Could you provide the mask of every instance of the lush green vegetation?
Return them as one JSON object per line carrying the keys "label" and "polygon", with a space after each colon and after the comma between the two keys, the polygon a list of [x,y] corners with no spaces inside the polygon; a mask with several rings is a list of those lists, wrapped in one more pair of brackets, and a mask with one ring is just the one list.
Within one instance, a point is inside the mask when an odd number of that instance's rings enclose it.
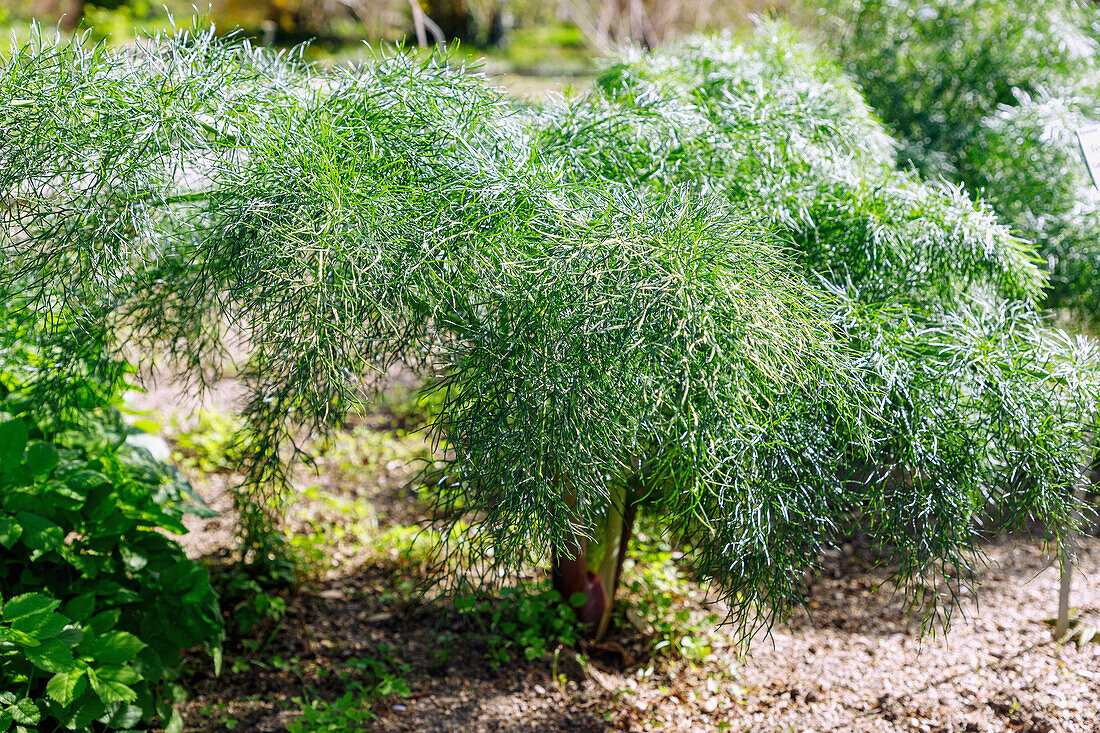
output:
{"label": "lush green vegetation", "polygon": [[[845,355],[829,338],[824,295],[794,275],[765,231],[746,227],[743,216],[680,195],[650,196],[630,189],[580,185],[537,159],[516,116],[484,81],[435,59],[424,64],[398,54],[366,68],[327,74],[198,33],[146,46],[147,63],[134,66],[121,54],[46,43],[28,48],[6,69],[7,102],[28,134],[10,136],[5,190],[34,189],[57,176],[89,215],[65,215],[54,192],[30,191],[9,211],[11,274],[35,273],[33,282],[11,280],[43,298],[63,293],[56,306],[89,330],[105,334],[124,323],[130,338],[194,364],[208,355],[226,318],[248,317],[253,352],[248,372],[247,509],[266,511],[287,480],[283,454],[300,422],[322,432],[358,398],[371,368],[439,353],[447,366],[438,423],[449,440],[455,480],[439,493],[440,509],[477,517],[465,557],[490,557],[514,567],[529,558],[525,547],[576,551],[573,537],[590,533],[609,512],[608,476],[648,470],[684,488],[663,493],[669,503],[709,500],[705,486],[750,457],[720,454],[740,430],[765,435],[830,399],[848,412],[857,402]],[[53,73],[73,74],[71,107],[45,103]],[[253,560],[267,556],[265,525],[253,510],[245,519]],[[90,152],[101,170],[125,171],[126,187],[109,176],[79,175]]]}
{"label": "lush green vegetation", "polygon": [[291,722],[287,727],[288,733],[351,733],[362,730],[365,724],[376,718],[369,708],[371,703],[380,698],[392,696],[407,697],[410,691],[399,669],[395,669],[392,663],[372,658],[354,658],[348,660],[343,670],[336,671],[334,675],[346,684],[346,692],[336,700],[330,703],[317,699],[301,698],[295,699],[303,713],[299,719]]}
{"label": "lush green vegetation", "polygon": [[[127,445],[126,436],[138,430],[124,422],[118,408],[124,371],[118,367],[109,377],[54,372],[60,351],[74,345],[51,343],[27,328],[27,311],[0,313],[0,589],[0,730],[38,730],[56,727],[78,731],[133,727],[158,718],[167,731],[182,731],[182,720],[172,706],[186,695],[177,682],[180,650],[203,644],[217,650],[222,636],[221,615],[205,569],[186,558],[177,544],[160,531],[183,534],[182,514],[208,511],[192,500],[189,488],[174,470],[155,462],[144,449]],[[63,389],[72,401],[59,411],[42,395]],[[52,334],[71,338],[70,331]]]}
{"label": "lush green vegetation", "polygon": [[[422,495],[436,519],[422,563],[467,592],[456,596],[456,612],[488,633],[491,659],[545,655],[551,644],[606,632],[636,520],[643,514],[702,576],[714,581],[743,632],[771,622],[801,602],[803,577],[848,524],[857,521],[926,622],[941,620],[979,558],[979,532],[1038,519],[1057,537],[1076,523],[1075,484],[1095,431],[1097,387],[1094,346],[1048,327],[1034,304],[1046,284],[1030,248],[962,190],[896,171],[895,145],[850,81],[779,26],[766,26],[755,40],[695,39],[664,52],[630,54],[606,68],[591,94],[523,108],[452,58],[388,52],[363,65],[325,71],[195,26],[119,50],[35,37],[0,67],[0,106],[10,123],[0,130],[0,292],[27,305],[12,313],[13,329],[37,328],[31,344],[81,346],[53,351],[25,409],[88,410],[87,384],[110,384],[104,407],[118,394],[121,353],[172,365],[203,383],[227,369],[226,325],[245,336],[247,399],[235,437],[200,431],[180,445],[197,468],[240,470],[241,560],[269,576],[291,549],[278,531],[295,465],[342,427],[346,415],[374,397],[396,363],[427,379],[423,413],[441,454],[422,474]],[[180,555],[168,539],[119,539],[142,526],[178,527],[182,487],[131,498],[119,424],[104,421],[105,449],[85,457],[120,493],[120,512],[117,568],[134,571]],[[217,618],[203,573],[193,569],[194,603],[154,612],[193,614],[188,638],[145,639],[140,623],[119,628],[162,656],[161,666],[113,680],[122,686],[171,678],[169,650],[217,639]],[[243,576],[229,592],[243,628],[283,612]],[[666,621],[658,631],[687,656],[669,604],[636,596],[678,582],[672,569],[627,589]],[[100,702],[104,716],[135,700],[134,720],[171,716],[154,691]],[[353,697],[331,704],[301,700],[313,723],[367,714]],[[363,668],[361,690],[397,689],[394,669]],[[553,589],[518,583],[525,568],[550,564]],[[36,486],[65,467],[35,465],[14,473]],[[41,427],[25,434],[77,450]],[[74,641],[84,670],[97,657]]]}
{"label": "lush green vegetation", "polygon": [[959,182],[986,201],[1026,239],[1036,244],[1051,273],[1048,305],[1072,310],[1077,318],[1092,322],[1100,310],[1100,288],[1096,285],[1100,263],[1100,201],[1077,144],[1076,131],[1098,122],[1100,17],[1094,3],[1063,0],[1036,2],[936,2],[916,4],[897,0],[843,0],[827,5],[844,61],[876,110],[902,139],[901,165],[913,165],[927,176]]}

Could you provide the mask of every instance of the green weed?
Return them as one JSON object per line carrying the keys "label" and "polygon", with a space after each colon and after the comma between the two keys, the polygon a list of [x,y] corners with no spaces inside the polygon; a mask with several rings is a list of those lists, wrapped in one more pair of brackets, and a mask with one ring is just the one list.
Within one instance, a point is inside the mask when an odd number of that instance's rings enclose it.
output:
{"label": "green weed", "polygon": [[239,469],[244,452],[240,442],[242,423],[238,417],[220,411],[201,409],[196,412],[194,424],[184,428],[180,427],[180,421],[174,417],[170,433],[176,443],[172,458],[180,467],[205,474],[224,472]]}
{"label": "green weed", "polygon": [[702,609],[702,591],[690,572],[684,566],[682,553],[673,550],[669,544],[640,535],[636,539],[635,554],[637,559],[627,558],[623,567],[624,603],[620,604],[618,623],[624,628],[631,623],[628,615],[643,622],[651,649],[657,655],[674,657],[697,663],[707,659],[720,635],[715,629],[720,620],[717,614]]}
{"label": "green weed", "polygon": [[[288,733],[342,733],[362,730],[365,725],[376,718],[370,707],[380,699],[388,697],[408,697],[411,693],[404,677],[408,672],[408,666],[388,659],[364,658],[352,658],[343,663],[336,676],[347,684],[341,696],[329,702],[309,693],[292,699],[300,709],[301,717],[287,724]],[[388,651],[381,648],[380,653],[384,654]]]}
{"label": "green weed", "polygon": [[517,655],[530,661],[546,658],[557,645],[574,646],[580,639],[576,614],[570,606],[562,602],[561,594],[554,590],[533,588],[522,584],[515,587],[502,588],[494,597],[462,596],[455,599],[455,608],[468,624],[476,629],[489,648],[486,655],[491,668],[496,669]]}

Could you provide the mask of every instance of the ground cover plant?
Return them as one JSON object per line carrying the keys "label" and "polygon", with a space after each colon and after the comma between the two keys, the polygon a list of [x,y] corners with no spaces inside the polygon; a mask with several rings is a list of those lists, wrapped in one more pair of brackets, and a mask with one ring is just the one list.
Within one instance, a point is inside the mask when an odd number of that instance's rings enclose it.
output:
{"label": "ground cover plant", "polygon": [[[62,345],[35,332],[30,312],[0,311],[0,606],[0,730],[135,728],[158,720],[167,731],[182,731],[183,720],[173,706],[187,696],[179,683],[180,650],[202,645],[216,650],[222,638],[221,615],[205,569],[187,558],[177,543],[161,532],[184,533],[182,514],[203,511],[177,473],[152,459],[145,450],[125,444],[126,436],[138,430],[124,422],[118,408],[125,369],[119,364],[110,377],[53,373],[53,362]],[[60,411],[42,398],[42,393],[64,388],[71,403]]]}
{"label": "ground cover plant", "polygon": [[968,1],[919,3],[871,0],[843,1],[826,4],[823,18],[832,32],[842,60],[863,89],[870,104],[901,139],[901,166],[914,166],[927,176],[963,183],[972,194],[983,198],[1026,239],[1037,245],[1051,276],[1047,305],[1070,310],[1077,320],[1094,321],[1100,302],[1096,285],[1098,261],[1096,189],[1084,163],[1075,132],[1097,123],[1100,17],[1093,3],[1064,0],[1037,3]]}
{"label": "ground cover plant", "polygon": [[[12,52],[0,73],[0,104],[11,123],[0,134],[2,285],[109,346],[157,356],[202,380],[216,377],[227,322],[244,334],[249,346],[239,500],[246,562],[269,564],[285,549],[275,531],[292,458],[307,452],[302,432],[327,433],[399,363],[430,377],[436,402],[431,422],[446,451],[425,475],[444,543],[438,549],[452,583],[491,583],[549,556],[557,593],[592,634],[605,632],[636,512],[651,514],[720,588],[736,620],[751,629],[800,603],[802,579],[845,522],[860,512],[869,537],[896,558],[896,577],[913,600],[935,617],[976,560],[977,522],[994,503],[1008,524],[1034,515],[1057,532],[1074,522],[1073,486],[1094,419],[1091,347],[1045,328],[1029,302],[1043,286],[1028,249],[964,194],[893,172],[892,144],[849,83],[773,28],[756,47],[706,40],[614,65],[591,96],[544,110],[516,109],[484,79],[438,55],[425,60],[395,51],[361,67],[323,71],[195,27],[120,52],[41,38]],[[49,395],[62,404],[72,397],[60,382]]]}

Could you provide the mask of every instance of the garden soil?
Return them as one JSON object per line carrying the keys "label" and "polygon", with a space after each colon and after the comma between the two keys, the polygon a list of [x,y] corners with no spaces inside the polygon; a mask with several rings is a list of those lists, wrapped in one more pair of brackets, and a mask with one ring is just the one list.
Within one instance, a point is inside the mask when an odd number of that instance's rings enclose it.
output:
{"label": "garden soil", "polygon": [[[710,640],[712,652],[700,663],[653,655],[651,638],[643,623],[615,630],[607,642],[560,651],[558,667],[550,657],[528,661],[522,658],[494,668],[487,659],[488,646],[444,597],[427,597],[410,591],[409,570],[381,551],[342,549],[338,564],[287,593],[285,618],[253,629],[251,646],[238,639],[229,641],[222,674],[215,678],[210,658],[196,652],[188,656],[185,681],[191,696],[183,706],[188,731],[282,731],[300,716],[300,706],[336,700],[345,688],[331,672],[358,658],[383,659],[407,681],[410,696],[381,698],[372,708],[375,719],[345,730],[491,732],[649,731],[870,732],[874,731],[1100,733],[1100,643],[1058,643],[1046,622],[1056,610],[1059,572],[1052,556],[1035,537],[1003,538],[983,546],[989,562],[977,579],[977,594],[964,596],[948,632],[923,633],[877,565],[857,546],[848,545],[826,559],[821,572],[807,579],[805,611],[754,638],[745,650],[721,632]],[[379,528],[417,519],[416,497],[405,487],[411,469],[389,460],[356,487],[340,487],[336,478],[312,477],[332,492],[344,491],[372,503]],[[191,554],[215,556],[230,538],[231,504],[225,495],[233,475],[194,476],[197,488],[224,517],[196,522],[185,541]],[[1072,598],[1079,628],[1100,623],[1100,539],[1082,539]],[[165,413],[187,410],[204,400],[185,400],[165,386],[140,396],[137,406]],[[700,589],[676,601],[695,615],[719,612]],[[237,393],[231,384],[204,397],[207,408],[230,409]],[[579,652],[585,663],[568,662]]]}

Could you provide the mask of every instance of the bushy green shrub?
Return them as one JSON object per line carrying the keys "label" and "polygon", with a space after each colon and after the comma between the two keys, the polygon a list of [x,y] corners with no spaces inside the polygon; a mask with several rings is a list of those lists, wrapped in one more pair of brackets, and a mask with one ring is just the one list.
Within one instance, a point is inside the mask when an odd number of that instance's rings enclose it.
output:
{"label": "bushy green shrub", "polygon": [[836,0],[825,5],[826,18],[843,61],[866,93],[868,101],[903,141],[901,164],[912,164],[926,174],[964,184],[973,195],[982,197],[1026,239],[1037,245],[1051,274],[1048,306],[1071,309],[1078,319],[1094,322],[1100,312],[1100,228],[1096,192],[1076,139],[1075,131],[1097,123],[1100,98],[1100,14],[1093,3],[1075,0],[1057,0],[994,2],[990,0],[914,2],[910,0]]}
{"label": "bushy green shrub", "polygon": [[[0,131],[0,189],[15,196],[0,216],[1,283],[109,343],[123,333],[133,346],[159,346],[193,368],[219,346],[226,320],[242,330],[252,350],[246,374],[245,518],[275,514],[263,496],[280,494],[302,428],[323,432],[369,393],[395,361],[435,372],[441,401],[432,426],[448,443],[445,478],[434,499],[453,558],[468,565],[461,579],[494,582],[549,554],[561,598],[584,594],[577,620],[604,631],[636,511],[648,512],[689,543],[702,572],[722,585],[738,621],[764,622],[801,601],[801,579],[851,511],[867,511],[872,537],[899,554],[899,581],[914,584],[930,565],[970,567],[976,538],[975,519],[988,500],[1005,505],[1010,519],[1031,513],[1058,529],[1072,524],[1077,461],[1095,418],[1090,350],[1046,331],[1028,302],[1043,286],[1029,249],[963,193],[893,172],[893,144],[847,80],[775,28],[754,46],[705,39],[670,53],[638,56],[607,71],[593,95],[541,111],[513,109],[499,90],[442,57],[385,54],[364,67],[325,71],[190,30],[119,53],[39,40],[13,54],[0,73],[0,106],[13,110],[11,127]],[[265,560],[270,550],[251,533],[250,557]],[[940,595],[918,598],[938,610]]]}
{"label": "bushy green shrub", "polygon": [[[630,55],[598,78],[593,93],[535,114],[540,143],[577,178],[661,189],[689,186],[751,211],[789,243],[806,276],[836,295],[832,319],[876,399],[868,425],[873,435],[870,451],[857,452],[811,424],[802,427],[808,453],[836,472],[820,480],[801,506],[790,491],[755,502],[802,517],[835,516],[839,506],[869,508],[864,520],[871,540],[899,560],[901,582],[915,578],[920,568],[947,558],[965,568],[976,537],[976,519],[992,505],[1014,519],[1035,511],[1054,520],[1078,469],[1093,407],[1095,347],[1046,327],[1031,303],[1044,281],[1028,248],[988,211],[956,187],[922,182],[913,174],[895,172],[891,141],[837,69],[806,50],[782,27],[766,27],[757,40],[742,44],[720,39],[694,39],[664,53]],[[713,567],[705,552],[699,560],[709,573],[746,594],[743,578],[764,576],[763,566],[775,567],[770,594],[812,562],[812,549],[799,547],[781,533],[770,536],[777,544],[754,545],[751,517],[731,511],[737,522],[703,535],[684,524],[684,535],[706,545],[716,536],[744,538],[734,561]],[[830,511],[812,506],[826,496],[838,503]],[[754,465],[768,467],[770,456],[760,452]]]}
{"label": "bushy green shrub", "polygon": [[1080,97],[1032,97],[1020,92],[1015,106],[1004,106],[982,121],[981,127],[961,151],[967,185],[982,193],[1006,220],[1011,221],[1021,236],[1037,244],[1051,276],[1046,301],[1053,307],[1069,309],[1077,320],[1094,327],[1100,317],[1100,195],[1085,164],[1076,132],[1100,123],[1100,108]]}
{"label": "bushy green shrub", "polygon": [[130,431],[118,409],[120,381],[102,382],[93,376],[71,377],[70,389],[83,395],[79,403],[60,411],[38,400],[36,379],[51,370],[50,347],[36,344],[22,324],[30,315],[25,310],[17,316],[0,314],[0,350],[0,730],[39,730],[58,727],[79,732],[111,728],[133,729],[157,721],[169,731],[182,731],[182,720],[171,704],[181,701],[185,691],[176,683],[181,649],[220,644],[222,619],[205,569],[185,556],[178,544],[163,533],[185,534],[181,518],[191,507],[190,490],[175,472],[154,461],[145,450],[124,443]]}
{"label": "bushy green shrub", "polygon": [[1001,105],[1015,105],[1018,91],[1033,95],[1043,92],[1058,96],[1087,88],[1097,91],[1097,40],[1100,36],[1100,23],[1094,6],[1085,0],[960,0],[831,0],[821,6],[822,18],[834,35],[836,49],[872,107],[904,142],[903,161],[913,163],[927,175],[955,178],[960,166],[959,150],[968,145],[985,117],[996,112]]}
{"label": "bushy green shrub", "polygon": [[455,609],[474,633],[489,647],[486,656],[491,667],[496,669],[510,661],[514,655],[525,657],[529,661],[547,658],[555,645],[574,646],[579,640],[576,613],[568,601],[572,600],[575,607],[585,602],[583,595],[573,599],[563,599],[557,591],[527,584],[502,588],[495,598],[478,597],[474,595],[462,595],[455,599]]}
{"label": "bushy green shrub", "polygon": [[[846,431],[846,415],[825,415],[826,396],[846,413],[858,409],[858,389],[822,315],[829,296],[793,274],[776,241],[736,212],[685,196],[579,185],[539,162],[521,123],[498,90],[438,57],[422,62],[398,53],[363,68],[325,73],[214,39],[205,31],[138,48],[143,64],[125,55],[41,42],[19,52],[3,73],[3,104],[17,103],[16,126],[34,134],[8,134],[0,189],[35,189],[46,179],[79,168],[90,153],[103,169],[126,171],[127,186],[99,177],[25,197],[7,216],[10,272],[35,272],[33,291],[99,334],[125,322],[131,343],[162,344],[185,359],[196,360],[221,333],[221,317],[246,318],[252,357],[246,370],[248,453],[243,459],[253,505],[287,478],[282,448],[294,444],[298,421],[323,431],[372,385],[368,370],[435,355],[445,376],[436,424],[447,437],[460,490],[443,495],[440,512],[475,516],[464,556],[516,568],[528,558],[527,547],[575,552],[575,542],[613,515],[608,476],[622,491],[642,456],[673,490],[653,510],[679,513],[716,492],[727,475],[752,461],[738,450],[746,436],[800,435],[792,423],[813,411],[829,431]],[[58,72],[89,98],[72,107],[46,102]],[[77,219],[63,213],[65,199],[98,214]],[[800,476],[801,445],[794,444],[788,462]],[[615,553],[607,553],[606,574],[616,570]],[[172,110],[152,118],[137,109]]]}

